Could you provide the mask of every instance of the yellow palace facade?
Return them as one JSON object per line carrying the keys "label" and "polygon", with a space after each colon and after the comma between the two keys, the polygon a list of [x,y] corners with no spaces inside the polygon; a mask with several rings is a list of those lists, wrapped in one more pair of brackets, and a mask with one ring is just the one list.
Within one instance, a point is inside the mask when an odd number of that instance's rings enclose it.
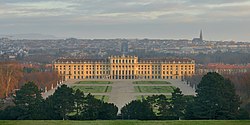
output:
{"label": "yellow palace facade", "polygon": [[136,56],[126,56],[111,56],[106,59],[58,59],[53,62],[53,69],[58,72],[58,73],[64,80],[73,79],[182,79],[186,76],[192,76],[195,72],[195,61],[191,59],[183,58],[185,59],[173,58],[148,58],[140,59]]}

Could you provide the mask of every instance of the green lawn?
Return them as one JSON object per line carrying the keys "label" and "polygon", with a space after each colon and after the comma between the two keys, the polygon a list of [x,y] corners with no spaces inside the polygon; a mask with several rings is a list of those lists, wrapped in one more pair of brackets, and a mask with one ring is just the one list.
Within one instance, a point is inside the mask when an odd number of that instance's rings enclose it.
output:
{"label": "green lawn", "polygon": [[104,102],[108,102],[109,98],[109,96],[103,95],[94,95],[95,98],[103,101]]}
{"label": "green lawn", "polygon": [[3,120],[5,121],[0,121],[0,125],[249,125],[250,121],[250,120],[241,120],[237,121],[233,120],[234,121],[228,120],[196,120],[198,121],[190,120],[183,120],[177,121],[179,120],[174,120],[154,121],[156,120],[148,121],[130,120],[106,120],[100,121],[102,120],[84,121],[77,121],[63,120],[65,121],[59,120],[50,120],[46,121],[42,120],[35,120],[37,121],[31,120],[6,120],[8,121]]}
{"label": "green lawn", "polygon": [[74,90],[79,89],[83,92],[86,93],[100,93],[111,92],[112,87],[110,86],[74,86],[72,87]]}
{"label": "green lawn", "polygon": [[133,84],[172,84],[170,82],[164,81],[134,81]]}
{"label": "green lawn", "polygon": [[170,93],[174,91],[172,90],[176,87],[172,86],[134,86],[136,92],[145,93]]}
{"label": "green lawn", "polygon": [[112,84],[112,82],[108,81],[81,81],[79,82],[75,83],[77,84]]}

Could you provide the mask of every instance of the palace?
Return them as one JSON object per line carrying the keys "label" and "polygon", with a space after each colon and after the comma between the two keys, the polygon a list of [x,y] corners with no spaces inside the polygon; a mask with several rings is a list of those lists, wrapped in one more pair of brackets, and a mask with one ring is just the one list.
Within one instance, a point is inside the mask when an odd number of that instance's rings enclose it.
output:
{"label": "palace", "polygon": [[61,76],[63,80],[74,79],[182,79],[186,76],[192,76],[195,72],[195,61],[191,59],[183,58],[185,59],[173,58],[148,58],[140,59],[136,56],[126,56],[111,56],[106,59],[58,59],[53,62],[53,69]]}

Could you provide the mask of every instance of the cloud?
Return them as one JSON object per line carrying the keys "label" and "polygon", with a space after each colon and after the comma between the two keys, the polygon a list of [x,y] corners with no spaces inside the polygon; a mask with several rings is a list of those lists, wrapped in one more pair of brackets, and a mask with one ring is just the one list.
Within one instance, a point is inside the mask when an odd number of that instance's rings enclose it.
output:
{"label": "cloud", "polygon": [[[21,1],[15,0],[4,0],[1,7],[0,12],[0,16],[13,17],[17,16],[24,17],[33,17],[56,16],[70,16],[80,21],[92,20],[105,20],[110,21],[112,17],[113,21],[119,21],[124,22],[123,20],[129,21],[136,20],[140,21],[143,20],[156,20],[176,21],[175,18],[178,17],[178,22],[188,21],[197,21],[201,20],[212,21],[207,18],[203,18],[203,15],[209,15],[213,17],[213,12],[215,12],[214,17],[221,15],[232,17],[236,16],[233,11],[232,14],[225,14],[226,9],[231,12],[232,8],[239,7],[250,7],[250,1],[240,0],[237,2],[230,0],[203,1],[197,0],[171,0],[173,1],[165,0],[125,0],[127,1],[119,0],[55,0],[36,0],[38,1],[26,0]],[[243,16],[247,15],[248,17],[247,10],[243,10],[238,9],[236,13],[240,12]],[[182,15],[183,19],[180,19]]]}
{"label": "cloud", "polygon": [[7,17],[13,17],[17,16],[26,17],[35,16],[39,17],[48,16],[55,16],[71,14],[71,11],[73,11],[72,5],[73,6],[76,4],[68,2],[52,1],[41,1],[31,2],[25,1],[27,2],[23,2],[17,1],[19,2],[10,1],[12,2],[6,2],[1,5],[0,14],[1,15]]}
{"label": "cloud", "polygon": [[[31,32],[35,29],[37,30],[46,31],[45,28],[53,27],[53,29],[60,29],[60,31],[69,30],[69,33],[83,30],[92,28],[93,26],[92,33],[102,31],[111,27],[123,27],[120,34],[124,34],[124,32],[129,32],[127,27],[131,28],[131,30],[135,30],[139,34],[147,31],[142,28],[147,27],[149,31],[153,26],[158,28],[159,32],[154,33],[162,34],[167,31],[172,32],[175,26],[180,29],[180,26],[186,27],[189,31],[193,30],[194,25],[198,29],[205,27],[209,24],[209,27],[213,27],[213,23],[215,28],[220,27],[222,23],[229,24],[235,21],[234,25],[238,24],[238,28],[250,21],[250,4],[249,0],[182,0],[0,0],[0,28],[1,26],[0,32],[4,32],[7,28],[10,31],[27,31],[29,26]],[[181,32],[177,30],[173,32]],[[117,33],[114,29],[114,34]],[[160,28],[164,26],[167,27]],[[85,33],[89,31],[88,29]]]}

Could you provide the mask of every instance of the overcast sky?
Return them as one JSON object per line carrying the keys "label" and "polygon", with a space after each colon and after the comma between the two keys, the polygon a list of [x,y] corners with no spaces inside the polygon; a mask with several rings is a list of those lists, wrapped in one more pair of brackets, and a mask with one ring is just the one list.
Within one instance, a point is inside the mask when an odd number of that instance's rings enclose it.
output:
{"label": "overcast sky", "polygon": [[203,37],[207,40],[225,40],[246,41],[250,41],[250,0],[0,0],[0,34],[14,34],[37,33],[53,35],[65,38],[69,37],[84,38],[156,38],[191,39],[194,37],[198,37],[200,29],[203,29]]}

